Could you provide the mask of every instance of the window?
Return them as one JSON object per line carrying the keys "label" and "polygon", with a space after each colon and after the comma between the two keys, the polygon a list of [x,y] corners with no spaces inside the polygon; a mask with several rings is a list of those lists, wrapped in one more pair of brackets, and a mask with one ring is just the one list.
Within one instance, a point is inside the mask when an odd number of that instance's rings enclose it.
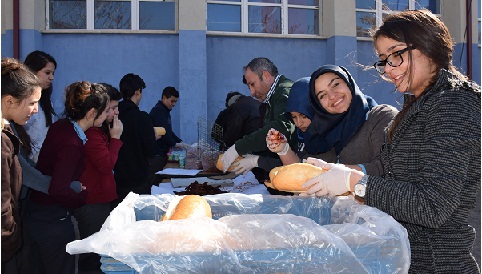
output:
{"label": "window", "polygon": [[226,0],[220,1],[216,0],[207,0],[207,31],[222,32],[247,33],[254,34],[258,33],[269,34],[292,34],[315,35],[319,35],[319,0]]}
{"label": "window", "polygon": [[174,0],[87,0],[80,1],[72,0],[47,0],[47,8],[48,12],[47,29],[84,29],[88,30],[101,29],[148,30],[176,30],[176,4]]}
{"label": "window", "polygon": [[397,11],[411,9],[411,10],[418,9],[426,9],[430,10],[435,14],[440,14],[440,0],[356,0],[356,7],[357,37],[370,37],[369,32],[370,29],[375,29],[381,25],[383,17],[392,12]]}

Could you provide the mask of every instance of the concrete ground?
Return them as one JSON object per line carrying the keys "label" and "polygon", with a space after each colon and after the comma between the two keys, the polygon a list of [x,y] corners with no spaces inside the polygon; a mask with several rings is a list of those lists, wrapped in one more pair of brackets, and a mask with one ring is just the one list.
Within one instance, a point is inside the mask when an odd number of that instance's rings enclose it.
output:
{"label": "concrete ground", "polygon": [[472,211],[469,217],[469,224],[476,229],[476,239],[473,248],[472,253],[476,260],[479,266],[480,269],[481,265],[481,213],[481,197],[480,193],[479,193],[477,201],[477,205]]}

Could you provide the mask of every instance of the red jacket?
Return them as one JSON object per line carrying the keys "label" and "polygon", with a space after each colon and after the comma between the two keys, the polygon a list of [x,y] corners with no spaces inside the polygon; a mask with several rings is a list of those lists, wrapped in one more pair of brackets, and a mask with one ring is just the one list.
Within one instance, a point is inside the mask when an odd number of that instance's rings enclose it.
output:
{"label": "red jacket", "polygon": [[85,169],[80,180],[82,185],[86,187],[88,191],[87,200],[87,204],[104,203],[111,202],[117,198],[116,187],[116,183],[114,179],[113,169],[118,157],[118,153],[123,143],[120,139],[111,138],[109,143],[108,137],[100,128],[92,127],[86,131],[87,141],[85,145],[86,158],[85,159]]}
{"label": "red jacket", "polygon": [[86,196],[88,190],[77,193],[70,187],[71,182],[79,179],[84,169],[85,153],[84,145],[74,129],[73,125],[68,118],[64,118],[56,122],[50,126],[45,140],[42,145],[39,156],[36,168],[45,175],[52,176],[48,194],[32,190],[31,201],[43,205],[59,205],[65,209],[77,208],[85,204]]}

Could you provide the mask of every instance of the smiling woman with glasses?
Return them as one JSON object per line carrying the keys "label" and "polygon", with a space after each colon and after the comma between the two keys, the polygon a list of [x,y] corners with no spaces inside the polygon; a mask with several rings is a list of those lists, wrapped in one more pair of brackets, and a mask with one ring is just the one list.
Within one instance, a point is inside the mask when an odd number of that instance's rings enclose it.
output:
{"label": "smiling woman with glasses", "polygon": [[428,10],[394,13],[385,17],[382,25],[373,35],[374,46],[380,60],[375,66],[384,79],[392,82],[400,92],[414,93],[414,100],[405,105],[387,128],[385,140],[380,157],[383,168],[383,176],[368,175],[341,165],[326,165],[322,167],[328,171],[316,177],[316,193],[329,193],[336,196],[350,190],[364,199],[365,204],[379,209],[392,216],[406,228],[410,242],[411,258],[409,273],[481,273],[471,251],[476,236],[474,229],[468,223],[469,212],[476,206],[476,198],[480,189],[481,163],[481,118],[480,113],[481,99],[480,86],[466,79],[452,64],[452,39],[445,24]]}
{"label": "smiling woman with glasses", "polygon": [[391,67],[397,67],[401,65],[404,61],[403,57],[401,56],[407,51],[415,49],[414,45],[413,47],[412,45],[401,50],[396,51],[390,54],[383,60],[378,61],[373,65],[376,69],[379,74],[381,75],[385,74],[385,67],[388,63]]}

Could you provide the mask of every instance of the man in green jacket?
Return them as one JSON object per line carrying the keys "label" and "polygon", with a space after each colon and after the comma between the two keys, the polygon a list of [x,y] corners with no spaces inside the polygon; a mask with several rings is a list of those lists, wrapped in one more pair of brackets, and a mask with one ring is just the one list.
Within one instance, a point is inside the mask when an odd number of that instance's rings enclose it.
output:
{"label": "man in green jacket", "polygon": [[285,113],[286,106],[288,97],[293,81],[278,73],[277,67],[267,58],[254,58],[243,68],[247,86],[250,90],[251,96],[255,98],[262,103],[260,107],[260,115],[262,119],[262,127],[258,130],[240,139],[225,152],[221,160],[225,172],[241,154],[245,157],[242,161],[236,163],[239,171],[240,167],[244,173],[256,167],[260,167],[266,171],[267,175],[273,166],[268,163],[274,163],[269,159],[279,159],[278,155],[268,150],[266,144],[266,136],[268,131],[272,128],[276,129],[286,136],[291,147],[295,148],[298,141],[295,132],[295,126]]}

